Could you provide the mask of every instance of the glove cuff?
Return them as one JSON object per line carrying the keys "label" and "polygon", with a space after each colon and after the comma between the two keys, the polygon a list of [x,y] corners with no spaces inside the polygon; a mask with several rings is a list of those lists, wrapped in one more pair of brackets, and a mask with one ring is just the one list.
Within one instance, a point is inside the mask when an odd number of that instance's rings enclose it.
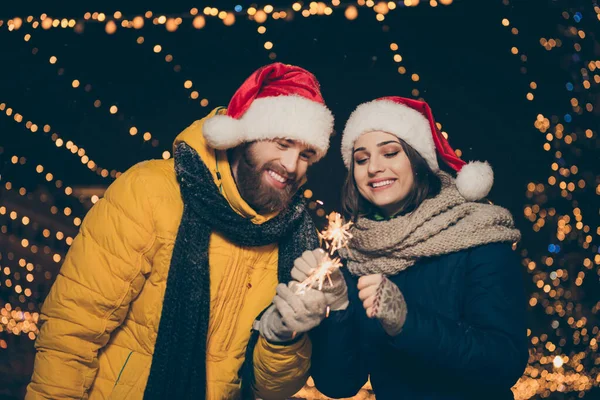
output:
{"label": "glove cuff", "polygon": [[296,335],[296,336],[289,340],[285,340],[279,341],[278,339],[276,340],[270,340],[266,338],[265,339],[268,343],[279,346],[289,346],[294,344],[303,339],[304,333],[301,333]]}
{"label": "glove cuff", "polygon": [[341,298],[340,298],[330,305],[330,311],[342,311],[347,309],[349,305],[349,301],[346,294],[346,296]]}

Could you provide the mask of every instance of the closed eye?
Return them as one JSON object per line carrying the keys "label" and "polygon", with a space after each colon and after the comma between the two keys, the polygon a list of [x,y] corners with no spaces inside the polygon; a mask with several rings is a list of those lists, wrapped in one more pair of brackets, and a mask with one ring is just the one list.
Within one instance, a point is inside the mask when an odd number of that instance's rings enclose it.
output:
{"label": "closed eye", "polygon": [[355,160],[355,163],[359,165],[361,165],[365,164],[368,159],[366,158],[362,158],[364,159],[359,159]]}
{"label": "closed eye", "polygon": [[401,151],[395,151],[397,152],[386,153],[384,156],[387,158],[392,158],[396,156]]}

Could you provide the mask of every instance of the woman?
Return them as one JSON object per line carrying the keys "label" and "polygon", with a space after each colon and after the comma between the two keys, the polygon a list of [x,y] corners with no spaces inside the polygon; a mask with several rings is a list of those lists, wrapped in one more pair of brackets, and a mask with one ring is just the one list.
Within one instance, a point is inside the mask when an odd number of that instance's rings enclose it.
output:
{"label": "woman", "polygon": [[[313,333],[312,375],[316,386],[325,395],[337,398],[354,396],[370,378],[377,399],[513,399],[511,389],[523,372],[528,358],[525,318],[525,302],[519,261],[510,246],[521,238],[507,209],[477,201],[488,195],[494,176],[488,163],[465,163],[459,159],[436,127],[429,106],[423,102],[397,97],[386,97],[361,105],[350,116],[342,137],[342,154],[349,171],[343,198],[344,208],[355,222],[348,250],[341,250],[346,269],[333,275],[333,285],[324,289],[329,304],[349,298],[349,306],[339,311],[333,311]],[[321,253],[314,251],[297,260],[291,275],[300,282],[317,264]],[[438,159],[458,173],[456,180],[439,168]]]}

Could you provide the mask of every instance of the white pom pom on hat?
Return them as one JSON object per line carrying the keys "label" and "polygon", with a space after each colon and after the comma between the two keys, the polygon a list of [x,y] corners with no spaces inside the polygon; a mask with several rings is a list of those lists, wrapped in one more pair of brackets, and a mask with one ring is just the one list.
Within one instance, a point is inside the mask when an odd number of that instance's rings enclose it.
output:
{"label": "white pom pom on hat", "polygon": [[457,189],[466,200],[477,201],[487,196],[493,185],[494,178],[491,166],[486,162],[466,162],[457,157],[447,140],[441,133],[437,127],[430,108],[426,102],[395,96],[381,98],[359,105],[351,115],[347,122],[342,138],[342,154],[345,165],[348,169],[352,160],[352,154],[354,143],[363,133],[379,130],[393,134],[407,143],[417,151],[425,160],[434,172],[439,170],[437,156],[451,168],[457,172],[456,183]]}
{"label": "white pom pom on hat", "polygon": [[473,161],[475,162],[470,162],[463,166],[457,174],[455,182],[458,189],[461,194],[466,200],[475,201],[482,199],[488,195],[493,185],[494,179],[492,167],[486,162]]}

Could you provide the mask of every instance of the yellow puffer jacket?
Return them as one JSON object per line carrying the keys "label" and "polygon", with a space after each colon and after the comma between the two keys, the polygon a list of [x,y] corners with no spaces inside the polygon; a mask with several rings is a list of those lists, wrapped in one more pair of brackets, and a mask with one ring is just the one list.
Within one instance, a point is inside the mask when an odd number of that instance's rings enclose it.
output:
{"label": "yellow puffer jacket", "polygon": [[[42,309],[43,324],[36,345],[37,351],[33,376],[26,395],[27,400],[40,399],[142,399],[149,373],[162,310],[162,306],[173,249],[183,210],[173,159],[142,162],[126,172],[111,185],[104,196],[88,213]],[[277,283],[277,244],[256,248],[241,248],[214,232],[210,238],[209,252],[211,305],[207,345],[207,399],[239,399],[241,384],[238,375],[254,319],[272,301]],[[257,397],[267,399],[288,398],[301,388],[307,379],[310,363],[311,344],[306,335],[301,340],[288,346],[273,345],[260,338],[254,353]],[[212,172],[214,180],[234,210],[258,225],[273,217],[257,215],[240,196],[232,177],[225,152],[211,150],[203,141],[202,120],[196,122],[179,135],[175,143],[184,141],[195,149]],[[181,318],[181,329],[185,329],[185,318]],[[216,109],[204,119],[216,114]]]}

